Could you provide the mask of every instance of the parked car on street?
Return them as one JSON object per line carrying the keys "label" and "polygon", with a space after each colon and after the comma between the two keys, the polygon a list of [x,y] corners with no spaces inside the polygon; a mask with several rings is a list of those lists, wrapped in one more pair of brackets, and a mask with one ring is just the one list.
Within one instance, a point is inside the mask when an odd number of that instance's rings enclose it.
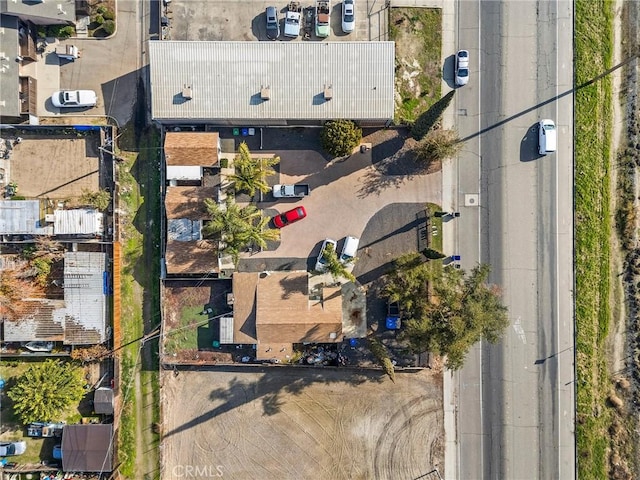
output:
{"label": "parked car on street", "polygon": [[334,253],[336,251],[337,241],[332,239],[328,238],[323,241],[317,260],[315,267],[315,271],[321,272],[325,271],[327,262],[326,251],[328,245],[332,245]]}
{"label": "parked car on street", "polygon": [[97,102],[97,96],[95,92],[91,90],[65,90],[61,91],[57,91],[52,95],[51,100],[54,106],[60,108],[69,108],[73,107],[77,108],[82,107],[88,107],[95,106]]}
{"label": "parked car on street", "polygon": [[342,4],[342,29],[344,33],[350,33],[354,31],[355,25],[355,9],[354,0],[344,0]]}
{"label": "parked car on street", "polygon": [[469,52],[466,50],[461,50],[456,53],[455,72],[455,82],[456,86],[462,86],[467,84],[469,79]]}
{"label": "parked car on street", "polygon": [[302,206],[298,206],[298,207],[276,216],[273,219],[274,225],[278,228],[283,228],[283,227],[300,220],[306,217],[306,209]]}
{"label": "parked car on street", "polygon": [[266,33],[267,37],[271,40],[275,40],[279,37],[280,33],[279,20],[278,11],[276,7],[270,6],[266,8]]}
{"label": "parked car on street", "polygon": [[51,342],[31,341],[33,342],[27,342],[22,345],[24,348],[32,352],[39,352],[41,353],[53,351],[54,344],[55,343]]}
{"label": "parked car on street", "polygon": [[25,441],[17,441],[15,442],[0,442],[0,456],[20,455],[25,453],[27,445]]}

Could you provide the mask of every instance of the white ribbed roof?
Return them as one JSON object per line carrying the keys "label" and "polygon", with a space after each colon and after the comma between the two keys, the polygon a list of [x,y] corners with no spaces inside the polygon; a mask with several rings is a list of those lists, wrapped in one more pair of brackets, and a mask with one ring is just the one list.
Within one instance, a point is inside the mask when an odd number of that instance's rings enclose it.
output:
{"label": "white ribbed roof", "polygon": [[[187,41],[151,41],[149,50],[152,94],[152,117],[157,120],[204,120],[208,121],[238,119],[251,120],[281,120],[368,119],[385,120],[394,118],[394,42],[209,42]],[[192,99],[186,101],[181,94],[185,85],[191,86]],[[332,99],[327,102],[324,97],[324,88],[332,85]],[[261,87],[268,87],[270,100],[261,100]]]}

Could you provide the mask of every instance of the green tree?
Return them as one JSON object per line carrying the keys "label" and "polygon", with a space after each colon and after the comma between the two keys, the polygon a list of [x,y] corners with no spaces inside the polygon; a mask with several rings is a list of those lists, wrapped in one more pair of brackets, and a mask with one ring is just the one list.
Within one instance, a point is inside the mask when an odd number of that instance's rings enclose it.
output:
{"label": "green tree", "polygon": [[103,189],[96,191],[91,191],[83,188],[79,201],[83,204],[88,205],[94,207],[99,210],[106,210],[111,202],[111,193]]}
{"label": "green tree", "polygon": [[320,136],[323,149],[333,156],[338,157],[350,155],[355,147],[360,144],[362,137],[362,129],[356,125],[353,121],[347,120],[336,120],[326,122],[321,132]]}
{"label": "green tree", "polygon": [[486,283],[490,272],[489,265],[479,265],[466,274],[463,270],[451,268],[435,268],[421,260],[419,253],[405,255],[397,260],[395,270],[388,276],[384,291],[390,301],[398,301],[402,307],[406,317],[402,339],[407,341],[411,350],[415,352],[431,351],[447,357],[447,367],[455,370],[462,367],[466,354],[473,344],[483,339],[491,343],[497,342],[508,325],[507,309],[501,302],[499,289]]}
{"label": "green tree", "polygon": [[16,385],[9,390],[8,395],[13,402],[14,411],[22,423],[26,424],[37,421],[52,421],[59,420],[64,411],[74,403],[80,401],[84,395],[84,383],[81,369],[74,364],[57,360],[48,360],[41,363],[33,363],[18,379]]}
{"label": "green tree", "polygon": [[[355,276],[347,269],[347,265],[343,264],[338,258],[338,256],[332,244],[327,244],[323,253],[324,258],[326,259],[325,270],[332,275],[335,281],[341,277],[343,277],[352,282],[356,281]],[[355,259],[351,258],[349,263],[353,262]]]}
{"label": "green tree", "polygon": [[231,255],[237,264],[240,252],[250,246],[255,246],[259,248],[266,248],[267,242],[279,239],[279,230],[268,228],[269,217],[263,216],[261,210],[252,204],[240,208],[229,197],[224,207],[209,198],[204,201],[210,220],[202,227],[205,237],[220,241],[225,244],[223,251]]}
{"label": "green tree", "polygon": [[425,168],[429,168],[433,164],[455,156],[461,149],[463,144],[454,130],[445,130],[439,129],[430,131],[414,148],[414,152],[418,161],[423,164]]}
{"label": "green tree", "polygon": [[232,181],[236,190],[248,193],[252,198],[258,190],[264,193],[270,192],[271,188],[265,179],[277,172],[272,168],[280,162],[280,157],[270,158],[253,158],[245,142],[242,142],[238,149],[238,153],[234,160],[234,165],[235,173],[228,178]]}

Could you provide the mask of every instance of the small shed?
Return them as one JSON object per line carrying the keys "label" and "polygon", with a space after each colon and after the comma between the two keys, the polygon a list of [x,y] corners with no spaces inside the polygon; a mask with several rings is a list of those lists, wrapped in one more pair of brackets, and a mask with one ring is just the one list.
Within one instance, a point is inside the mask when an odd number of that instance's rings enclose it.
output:
{"label": "small shed", "polygon": [[96,389],[94,393],[94,413],[99,414],[112,415],[114,411],[113,398],[114,400],[113,389],[105,387],[101,387]]}
{"label": "small shed", "polygon": [[63,431],[61,450],[62,454],[62,471],[67,472],[111,472],[113,468],[113,424],[89,424],[87,425],[66,425]]}

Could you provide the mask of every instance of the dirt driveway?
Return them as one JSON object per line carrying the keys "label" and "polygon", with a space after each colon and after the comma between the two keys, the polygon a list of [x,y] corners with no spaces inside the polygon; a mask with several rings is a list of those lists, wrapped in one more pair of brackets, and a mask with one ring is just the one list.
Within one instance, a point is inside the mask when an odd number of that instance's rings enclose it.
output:
{"label": "dirt driveway", "polygon": [[163,435],[162,448],[162,479],[207,478],[278,480],[309,478],[344,479],[377,479],[420,478],[437,468],[442,472],[444,467],[441,375],[436,375],[430,370],[397,374],[395,385],[384,375],[329,369],[304,369],[283,367],[261,368],[246,370],[180,371],[177,377],[171,370],[162,374]]}

